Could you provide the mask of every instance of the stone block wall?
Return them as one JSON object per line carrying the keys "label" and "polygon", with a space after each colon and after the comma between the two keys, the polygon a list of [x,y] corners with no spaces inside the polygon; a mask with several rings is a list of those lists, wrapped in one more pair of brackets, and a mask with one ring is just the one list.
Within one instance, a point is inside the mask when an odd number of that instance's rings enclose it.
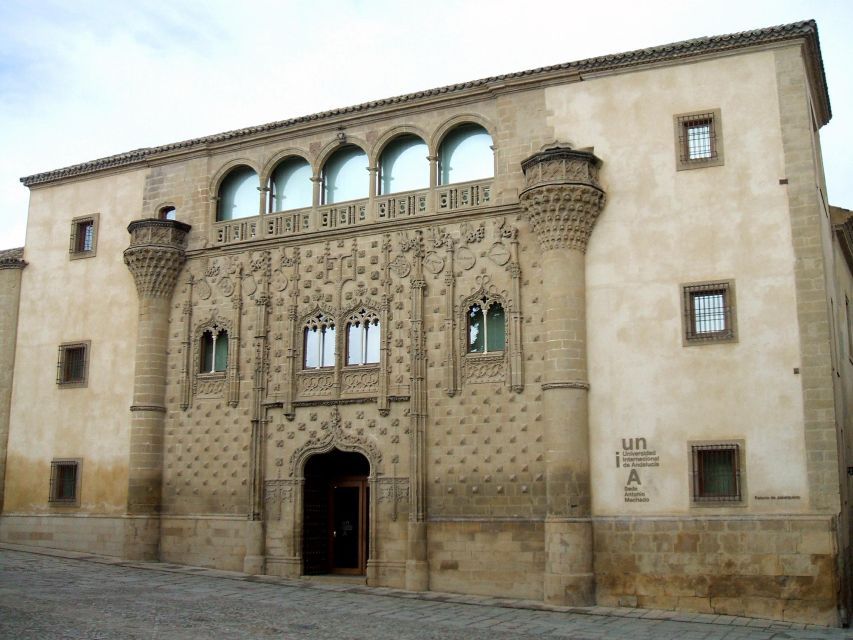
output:
{"label": "stone block wall", "polygon": [[51,548],[121,557],[125,532],[125,519],[120,517],[53,515],[24,516],[6,515],[0,518],[0,541],[9,543],[29,546]]}
{"label": "stone block wall", "polygon": [[246,551],[246,526],[248,521],[244,518],[210,517],[193,516],[186,518],[163,517],[161,521],[161,542],[160,557],[162,561],[234,571],[243,571],[243,562]]}
{"label": "stone block wall", "polygon": [[595,524],[595,565],[598,605],[678,610],[766,618],[830,625],[838,625],[836,605],[837,582],[834,518],[816,516],[783,518],[630,518],[596,519]]}
{"label": "stone block wall", "polygon": [[545,569],[544,522],[517,522],[493,520],[478,521],[430,522],[428,536],[429,542],[430,590],[488,595],[502,597],[541,600],[543,596],[543,573]]}

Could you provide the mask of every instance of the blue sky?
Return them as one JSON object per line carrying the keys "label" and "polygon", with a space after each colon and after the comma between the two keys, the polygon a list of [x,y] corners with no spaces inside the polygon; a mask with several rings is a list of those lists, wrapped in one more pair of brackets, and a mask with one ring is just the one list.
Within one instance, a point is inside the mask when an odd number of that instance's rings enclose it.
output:
{"label": "blue sky", "polygon": [[678,2],[656,0],[588,3],[571,0],[514,2],[492,0],[411,2],[404,0],[298,2],[276,1],[85,1],[68,2],[4,0],[0,3],[0,209],[0,249],[24,244],[28,190],[19,183],[20,177],[138,148],[162,144],[460,81],[687,39],[815,18],[818,22],[834,118],[821,132],[830,202],[853,209],[850,151],[853,147],[853,3],[838,0]]}

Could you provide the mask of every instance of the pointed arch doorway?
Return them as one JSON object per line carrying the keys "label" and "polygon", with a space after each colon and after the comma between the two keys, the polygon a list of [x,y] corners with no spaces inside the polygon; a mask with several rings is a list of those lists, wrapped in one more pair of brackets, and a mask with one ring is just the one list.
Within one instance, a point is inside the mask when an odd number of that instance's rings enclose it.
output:
{"label": "pointed arch doorway", "polygon": [[359,453],[342,451],[334,449],[326,453],[315,455],[308,459],[304,467],[303,528],[303,575],[315,575],[332,573],[358,575],[365,575],[368,556],[369,522],[369,484],[370,464],[366,457]]}

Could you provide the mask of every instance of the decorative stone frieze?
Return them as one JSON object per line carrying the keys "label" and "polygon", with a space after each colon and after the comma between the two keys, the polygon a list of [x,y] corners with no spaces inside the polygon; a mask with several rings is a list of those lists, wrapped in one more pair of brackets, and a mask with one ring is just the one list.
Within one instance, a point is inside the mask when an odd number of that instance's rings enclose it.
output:
{"label": "decorative stone frieze", "polygon": [[605,196],[598,180],[599,159],[590,152],[571,149],[568,145],[556,144],[540,151],[522,162],[526,185],[519,197],[520,204],[543,249],[569,248],[585,252],[589,237],[605,202]]}
{"label": "decorative stone frieze", "polygon": [[185,250],[187,242],[187,235],[191,226],[177,221],[146,219],[131,222],[128,228],[131,238],[130,247],[124,251],[124,260],[134,277],[139,297],[170,297],[174,289],[179,271],[185,260]]}

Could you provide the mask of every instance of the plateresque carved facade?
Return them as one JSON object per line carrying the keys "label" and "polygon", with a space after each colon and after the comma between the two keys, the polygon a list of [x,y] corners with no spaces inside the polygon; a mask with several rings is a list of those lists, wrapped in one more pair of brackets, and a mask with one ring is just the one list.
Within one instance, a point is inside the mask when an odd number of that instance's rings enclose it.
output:
{"label": "plateresque carved facade", "polygon": [[1,255],[0,540],[286,576],[351,572],[372,585],[490,594],[572,605],[604,604],[726,613],[835,624],[845,621],[849,604],[849,494],[853,232],[849,212],[826,205],[817,131],[831,116],[814,22],[806,22],[516,73],[121,155],[22,179],[31,190],[27,247]]}

